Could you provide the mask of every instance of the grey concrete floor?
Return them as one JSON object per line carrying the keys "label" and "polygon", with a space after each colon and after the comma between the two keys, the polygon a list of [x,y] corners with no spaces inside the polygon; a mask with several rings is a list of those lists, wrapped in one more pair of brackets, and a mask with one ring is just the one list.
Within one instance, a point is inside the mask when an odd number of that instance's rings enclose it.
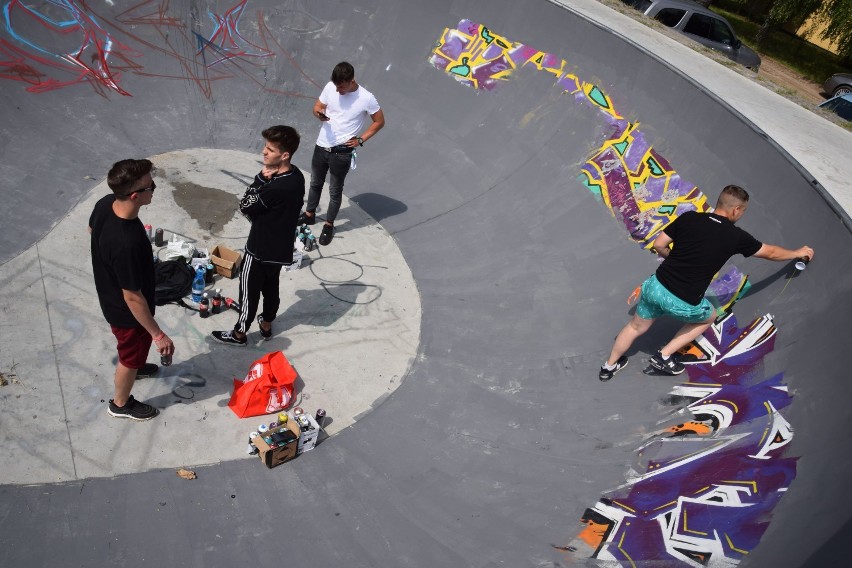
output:
{"label": "grey concrete floor", "polygon": [[[12,2],[0,45],[15,64],[2,80],[4,138],[0,166],[0,263],[0,371],[16,380],[0,388],[2,566],[226,566],[231,564],[357,566],[526,566],[593,565],[610,558],[625,565],[690,566],[708,554],[706,565],[781,566],[830,565],[838,561],[835,534],[849,525],[848,384],[841,359],[851,307],[849,226],[852,135],[675,42],[594,2],[436,2],[253,0],[232,4],[208,1],[118,5],[65,3],[32,9]],[[193,356],[164,377],[139,385],[165,409],[157,421],[131,425],[109,418],[100,400],[109,394],[111,350],[87,277],[87,240],[79,230],[112,162],[130,156],[167,161],[151,214],[204,243],[245,237],[237,221],[213,222],[177,203],[181,182],[238,193],[260,148],[260,130],[273,123],[293,124],[304,136],[295,163],[305,171],[318,126],[309,111],[335,62],[352,61],[359,81],[377,95],[389,124],[364,147],[346,184],[349,228],[282,286],[291,297],[276,344],[304,375],[310,410],[321,403],[336,414],[329,437],[313,451],[271,471],[242,453],[247,426],[225,409],[229,378],[243,371],[264,345],[237,352],[205,343],[209,324],[163,310],[169,325],[182,330],[180,348]],[[597,381],[597,369],[629,312],[625,299],[657,264],[628,237],[621,219],[578,177],[618,120],[590,103],[594,92],[567,94],[558,79],[567,72],[605,93],[616,114],[637,126],[630,144],[648,143],[684,183],[694,184],[711,202],[727,182],[747,186],[753,202],[741,226],[770,243],[814,246],[817,259],[795,278],[788,267],[752,259],[734,259],[753,287],[733,308],[740,329],[769,313],[777,330],[751,361],[691,367],[687,379],[643,375],[644,360],[675,328],[662,321],[631,350],[631,365],[608,384]],[[534,48],[527,63],[487,90],[463,86],[454,73],[429,61],[445,32],[468,18],[503,39]],[[743,374],[750,394],[772,380],[764,399],[744,396],[733,421],[709,438],[665,440],[668,426],[701,414],[685,395],[725,375]],[[353,300],[375,300],[340,312],[328,306],[331,286],[358,281]],[[194,398],[174,405],[174,390],[189,386]],[[590,539],[589,510],[606,529]],[[191,482],[174,475],[180,465],[199,473]],[[657,463],[675,464],[664,476],[649,477]],[[72,34],[59,34],[50,22],[67,21]],[[83,47],[79,66],[62,56]],[[537,49],[554,57],[533,63]]]}

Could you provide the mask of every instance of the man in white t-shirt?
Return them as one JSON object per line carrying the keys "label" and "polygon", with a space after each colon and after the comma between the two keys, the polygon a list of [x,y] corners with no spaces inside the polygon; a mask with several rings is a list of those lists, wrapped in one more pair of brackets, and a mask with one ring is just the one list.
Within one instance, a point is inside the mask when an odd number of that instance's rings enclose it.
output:
{"label": "man in white t-shirt", "polygon": [[374,95],[355,81],[353,66],[347,62],[340,62],[333,70],[330,81],[324,88],[313,108],[313,115],[322,122],[312,160],[312,174],[308,199],[305,211],[299,218],[299,224],[313,225],[316,221],[316,213],[326,176],[330,171],[329,193],[329,205],[326,215],[326,220],[319,238],[319,244],[328,245],[333,237],[335,220],[341,204],[344,180],[351,166],[353,150],[375,135],[385,124],[383,113]]}

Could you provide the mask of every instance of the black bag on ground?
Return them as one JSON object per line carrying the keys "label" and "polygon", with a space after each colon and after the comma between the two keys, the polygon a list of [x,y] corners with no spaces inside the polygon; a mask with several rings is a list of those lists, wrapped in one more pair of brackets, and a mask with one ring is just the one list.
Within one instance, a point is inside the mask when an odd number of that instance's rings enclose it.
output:
{"label": "black bag on ground", "polygon": [[155,265],[155,305],[160,306],[170,303],[185,305],[183,298],[190,293],[195,273],[189,265],[183,260],[158,261]]}

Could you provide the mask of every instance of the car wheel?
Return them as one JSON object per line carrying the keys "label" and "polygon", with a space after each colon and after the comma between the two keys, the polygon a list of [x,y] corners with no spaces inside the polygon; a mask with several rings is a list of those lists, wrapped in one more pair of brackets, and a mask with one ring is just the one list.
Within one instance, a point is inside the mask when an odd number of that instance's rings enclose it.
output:
{"label": "car wheel", "polygon": [[832,96],[834,97],[838,96],[852,93],[852,86],[848,85],[840,85],[833,91]]}

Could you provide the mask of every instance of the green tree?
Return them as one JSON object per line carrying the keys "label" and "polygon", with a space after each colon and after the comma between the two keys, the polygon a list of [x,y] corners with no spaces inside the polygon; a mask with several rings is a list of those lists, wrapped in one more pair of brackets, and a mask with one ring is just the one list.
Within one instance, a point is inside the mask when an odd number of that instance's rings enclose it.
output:
{"label": "green tree", "polygon": [[801,24],[811,16],[821,9],[824,0],[775,0],[769,9],[762,25],[755,37],[755,44],[759,48],[769,31],[790,22],[795,22]]}
{"label": "green tree", "polygon": [[846,60],[852,59],[852,0],[824,0],[820,8],[816,11],[814,20],[809,28],[809,32],[824,26],[819,35],[821,39],[833,42],[838,47],[838,54]]}
{"label": "green tree", "polygon": [[770,30],[791,24],[797,28],[810,18],[810,23],[804,34],[809,37],[814,37],[833,42],[838,48],[838,54],[846,60],[852,59],[852,0],[774,0],[768,10],[761,27],[755,37],[755,44],[759,47]]}

